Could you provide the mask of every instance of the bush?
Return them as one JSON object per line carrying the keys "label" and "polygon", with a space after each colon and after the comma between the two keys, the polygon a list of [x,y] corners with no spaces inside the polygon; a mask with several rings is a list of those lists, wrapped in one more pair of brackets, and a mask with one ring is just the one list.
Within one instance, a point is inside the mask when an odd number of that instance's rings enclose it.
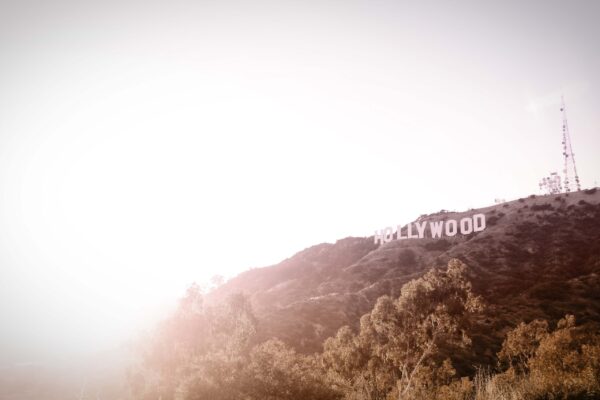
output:
{"label": "bush", "polygon": [[545,203],[543,204],[535,204],[531,206],[531,210],[535,211],[539,211],[554,210],[554,207],[549,203]]}
{"label": "bush", "polygon": [[401,265],[408,266],[412,266],[416,265],[416,257],[415,252],[411,249],[405,249],[400,252],[400,253],[398,257],[398,261]]}
{"label": "bush", "polygon": [[[441,240],[437,240],[427,243],[423,246],[426,250],[431,251],[445,251],[449,249],[452,245],[448,240],[444,239],[439,239]],[[488,219],[488,223],[489,225],[489,221]],[[494,218],[496,217],[491,217]]]}
{"label": "bush", "polygon": [[[493,377],[485,382],[487,388],[493,388],[497,391],[511,393],[512,397],[525,400],[548,399],[592,399],[597,397],[600,392],[600,336],[575,327],[575,318],[571,315],[567,315],[559,321],[555,330],[550,332],[546,321],[536,320],[528,324],[521,323],[517,328],[509,333],[499,354],[501,361],[507,362],[510,366],[506,371]],[[494,397],[481,397],[481,399],[494,399]]]}
{"label": "bush", "polygon": [[549,281],[547,282],[541,283],[533,287],[530,291],[530,295],[535,298],[543,300],[562,301],[568,299],[568,287],[568,283],[563,282],[559,281]]}
{"label": "bush", "polygon": [[497,216],[491,216],[491,217],[487,219],[487,224],[488,226],[492,226],[496,225],[499,219],[499,217]]}

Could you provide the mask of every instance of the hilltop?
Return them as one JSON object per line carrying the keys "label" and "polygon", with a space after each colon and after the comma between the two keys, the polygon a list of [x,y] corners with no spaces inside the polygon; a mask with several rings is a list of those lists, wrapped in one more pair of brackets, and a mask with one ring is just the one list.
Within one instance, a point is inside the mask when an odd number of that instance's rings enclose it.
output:
{"label": "hilltop", "polygon": [[468,265],[474,292],[482,297],[488,306],[474,335],[474,356],[464,358],[466,363],[490,362],[499,349],[504,335],[519,322],[540,318],[556,321],[567,313],[573,313],[581,323],[600,324],[600,192],[597,188],[573,193],[529,197],[475,210],[460,212],[443,211],[421,216],[418,221],[435,222],[462,218],[478,213],[486,214],[487,227],[484,231],[448,238],[395,240],[381,245],[375,244],[374,237],[349,237],[332,244],[325,243],[310,247],[275,265],[246,271],[218,288],[208,296],[208,302],[220,300],[233,293],[245,293],[250,299],[260,322],[260,335],[264,338],[278,337],[302,352],[319,351],[324,340],[345,324],[356,328],[360,317],[370,311],[378,297],[385,295],[397,297],[403,284],[424,274],[429,268],[444,266],[451,258],[458,258]]}

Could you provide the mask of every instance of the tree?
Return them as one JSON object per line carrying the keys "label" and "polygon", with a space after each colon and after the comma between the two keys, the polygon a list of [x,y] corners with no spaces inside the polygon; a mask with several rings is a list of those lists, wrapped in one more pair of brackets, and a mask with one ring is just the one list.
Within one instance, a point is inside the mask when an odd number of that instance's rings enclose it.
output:
{"label": "tree", "polygon": [[297,399],[324,400],[336,400],[340,398],[341,394],[327,385],[322,374],[319,373],[315,357],[298,354],[278,339],[273,339],[252,348],[249,359],[244,371],[243,390],[249,400],[293,400]]}
{"label": "tree", "polygon": [[394,300],[387,295],[379,298],[373,310],[362,318],[359,333],[355,337],[347,327],[341,329],[336,337],[327,341],[325,345],[324,362],[334,375],[334,380],[352,389],[347,393],[362,393],[363,397],[371,400],[384,399],[391,393],[402,399],[410,397],[415,391],[415,384],[418,380],[420,389],[424,388],[427,377],[439,376],[448,381],[448,374],[442,374],[439,369],[451,370],[450,360],[445,362],[437,351],[443,347],[464,347],[470,344],[468,333],[472,314],[482,310],[481,300],[471,292],[471,285],[466,276],[467,268],[461,261],[454,259],[449,262],[446,270],[432,269],[422,277],[411,281],[403,286],[400,297]]}
{"label": "tree", "polygon": [[255,341],[256,327],[257,323],[249,299],[243,294],[232,294],[224,303],[206,309],[204,314],[206,319],[206,336],[197,340],[206,344],[205,351],[201,352],[190,352],[187,359],[182,367],[184,373],[176,390],[175,400],[201,400],[205,399],[220,400],[232,400],[243,398],[243,375],[249,354]]}
{"label": "tree", "polygon": [[140,364],[132,368],[129,373],[130,388],[135,399],[155,399],[172,400],[177,387],[180,383],[189,359],[199,354],[207,353],[209,346],[209,322],[207,316],[207,312],[199,286],[194,283],[188,289],[185,296],[180,299],[177,310],[168,318],[160,323],[153,335],[149,336],[138,348],[141,355]]}
{"label": "tree", "polygon": [[534,355],[541,341],[548,336],[548,321],[537,319],[527,324],[522,322],[514,329],[508,333],[503,343],[501,351],[497,354],[500,362],[506,364],[517,373],[521,373],[528,372],[529,362]]}
{"label": "tree", "polygon": [[574,315],[567,315],[557,323],[555,331],[549,331],[547,320],[535,320],[527,324],[522,323],[509,333],[499,354],[500,361],[508,362],[510,368],[492,378],[491,383],[498,387],[522,387],[522,397],[526,399],[549,398],[592,398],[600,392],[600,335],[583,327],[576,327]]}
{"label": "tree", "polygon": [[337,333],[335,337],[327,339],[324,345],[324,350],[322,358],[322,364],[324,368],[330,375],[331,382],[346,394],[346,399],[362,399],[381,400],[385,399],[399,377],[394,369],[375,353],[369,335],[366,331],[370,329],[369,314],[361,317],[361,334],[355,335],[349,327],[342,327]]}
{"label": "tree", "polygon": [[233,294],[224,303],[211,306],[205,306],[199,287],[194,283],[180,301],[177,310],[166,320],[160,324],[156,332],[142,347],[142,362],[130,375],[130,385],[135,399],[160,399],[164,400],[181,399],[239,399],[236,383],[239,382],[240,372],[254,343],[256,330],[256,321],[249,300],[241,294]]}

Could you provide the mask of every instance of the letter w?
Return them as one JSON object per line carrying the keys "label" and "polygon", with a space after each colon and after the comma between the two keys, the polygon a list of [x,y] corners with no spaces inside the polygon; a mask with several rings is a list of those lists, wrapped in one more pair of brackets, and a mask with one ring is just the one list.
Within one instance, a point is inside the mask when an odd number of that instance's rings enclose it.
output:
{"label": "letter w", "polygon": [[440,221],[436,222],[430,222],[430,229],[432,237],[432,238],[441,237],[443,224],[443,221]]}

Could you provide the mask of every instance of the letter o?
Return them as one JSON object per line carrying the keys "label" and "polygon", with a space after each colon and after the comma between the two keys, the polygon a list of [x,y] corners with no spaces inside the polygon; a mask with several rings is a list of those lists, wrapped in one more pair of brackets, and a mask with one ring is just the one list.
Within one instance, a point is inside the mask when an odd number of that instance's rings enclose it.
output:
{"label": "letter o", "polygon": [[[446,236],[455,236],[457,232],[457,224],[456,220],[449,220],[445,222],[445,232]],[[451,228],[451,229],[448,228],[452,227]]]}
{"label": "letter o", "polygon": [[474,231],[477,232],[482,231],[486,229],[486,218],[485,214],[475,214],[473,217],[474,227]]}
{"label": "letter o", "polygon": [[460,220],[460,230],[461,234],[465,235],[469,234],[473,232],[473,221],[471,217],[467,217]]}

